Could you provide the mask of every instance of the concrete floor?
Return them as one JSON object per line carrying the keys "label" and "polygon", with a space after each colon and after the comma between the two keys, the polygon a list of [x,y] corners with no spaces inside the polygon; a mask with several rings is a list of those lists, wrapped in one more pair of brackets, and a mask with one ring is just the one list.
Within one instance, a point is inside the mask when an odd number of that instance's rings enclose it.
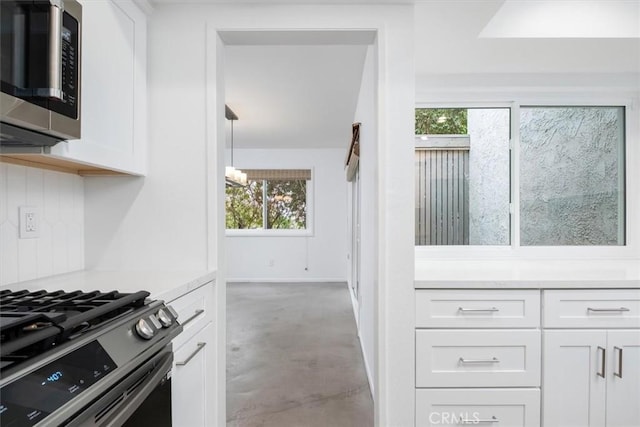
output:
{"label": "concrete floor", "polygon": [[373,427],[373,404],[366,376],[349,295],[346,284],[321,283],[265,284],[243,284],[228,284],[227,294],[227,425],[235,427],[342,427]]}

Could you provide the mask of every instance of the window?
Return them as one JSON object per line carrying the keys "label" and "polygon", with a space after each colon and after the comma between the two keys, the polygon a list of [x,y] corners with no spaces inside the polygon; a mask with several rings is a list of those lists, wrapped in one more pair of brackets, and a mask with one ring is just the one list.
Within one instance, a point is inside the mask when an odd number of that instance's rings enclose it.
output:
{"label": "window", "polygon": [[308,228],[308,182],[311,178],[311,170],[243,170],[247,173],[248,185],[244,187],[226,187],[226,228],[238,230],[304,230]]}
{"label": "window", "polygon": [[[512,116],[510,108],[416,108],[415,172],[416,176],[416,245],[482,245],[503,246],[515,243],[522,246],[625,246],[625,106],[545,106],[519,106],[517,117]],[[519,140],[511,141],[510,128],[519,129]],[[518,188],[511,187],[511,176],[518,176]],[[517,147],[517,156],[510,147]]]}
{"label": "window", "polygon": [[416,166],[416,206],[415,245],[508,245],[510,241],[510,172],[509,168],[510,112],[509,108],[474,108],[470,109],[416,109],[416,131],[423,134],[416,136],[415,162]]}
{"label": "window", "polygon": [[520,239],[522,245],[577,245],[624,245],[624,107],[522,107],[520,117]]}

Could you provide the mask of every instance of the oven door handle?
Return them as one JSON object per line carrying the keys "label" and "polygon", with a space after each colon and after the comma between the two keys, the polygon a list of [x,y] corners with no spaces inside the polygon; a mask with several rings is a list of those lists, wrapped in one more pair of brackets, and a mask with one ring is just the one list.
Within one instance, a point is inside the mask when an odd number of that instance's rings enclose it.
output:
{"label": "oven door handle", "polygon": [[173,353],[168,353],[163,356],[162,360],[156,368],[146,377],[144,381],[136,390],[125,402],[123,406],[117,407],[116,413],[109,417],[99,425],[103,427],[120,427],[132,415],[162,380],[168,371],[171,369],[173,361]]}
{"label": "oven door handle", "polygon": [[[139,407],[171,369],[173,361],[173,353],[169,349],[157,355],[136,369],[141,370],[147,370],[154,363],[154,367],[141,377],[136,376],[134,370],[126,379],[115,385],[92,404],[74,417],[72,421],[65,425],[69,427],[92,427],[121,426]],[[135,387],[128,395],[126,392]],[[135,386],[138,381],[140,385]]]}

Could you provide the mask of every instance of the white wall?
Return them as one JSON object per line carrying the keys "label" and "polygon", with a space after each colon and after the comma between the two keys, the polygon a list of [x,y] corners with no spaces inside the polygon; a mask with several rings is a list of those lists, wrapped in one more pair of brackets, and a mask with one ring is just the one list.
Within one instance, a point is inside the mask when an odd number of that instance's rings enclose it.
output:
{"label": "white wall", "polygon": [[469,245],[509,245],[510,241],[510,163],[509,159],[510,153],[509,145],[510,133],[510,112],[507,108],[495,109],[476,108],[467,110],[468,133],[470,137],[469,166]]}
{"label": "white wall", "polygon": [[[76,175],[4,163],[0,163],[0,285],[4,285],[83,269],[84,264],[84,179]],[[19,206],[37,207],[39,238],[19,239]]]}
{"label": "white wall", "polygon": [[[416,75],[416,101],[421,102],[431,102],[440,97],[452,102],[477,100],[490,101],[491,94],[501,90],[502,96],[492,100],[512,101],[514,90],[523,89],[530,92],[545,90],[574,91],[578,92],[593,91],[640,90],[640,38],[590,37],[580,38],[576,37],[566,38],[560,30],[557,37],[499,37],[482,37],[478,36],[496,13],[505,4],[503,0],[433,0],[415,5]],[[603,13],[601,25],[614,27],[617,23],[611,21],[612,14]],[[583,31],[594,33],[599,29],[584,27]],[[543,31],[544,25],[538,27]],[[603,21],[608,17],[610,22]]]}
{"label": "white wall", "polygon": [[[467,76],[478,72],[487,75],[502,75],[502,85],[509,85],[509,81],[524,76],[523,83],[530,79],[531,75],[567,76],[566,83],[573,84],[578,83],[569,79],[571,74],[605,75],[609,74],[636,73],[640,72],[640,39],[606,37],[564,38],[559,30],[559,37],[539,37],[535,38],[513,37],[479,37],[480,33],[503,4],[504,0],[431,0],[417,3],[415,7],[416,71],[418,78],[418,94],[422,83],[421,77],[427,75],[465,80]],[[611,19],[611,14],[602,13],[602,19],[610,18],[609,25],[616,25]],[[599,29],[586,27],[585,32],[593,34]],[[538,22],[536,28],[543,29],[545,23]],[[530,17],[524,16],[523,21],[531,21]]]}
{"label": "white wall", "polygon": [[[273,29],[297,31],[325,29],[377,31],[375,65],[378,72],[376,76],[378,155],[377,159],[378,229],[379,243],[376,260],[378,287],[375,296],[375,347],[377,365],[375,407],[376,426],[409,426],[414,424],[414,321],[413,300],[414,296],[413,209],[413,169],[407,166],[413,164],[413,114],[415,90],[413,5],[355,5],[230,5],[210,6],[193,4],[189,9],[181,5],[163,8],[163,16],[171,14],[164,22],[167,32],[180,32],[182,25],[196,27],[203,21],[209,28],[207,50],[209,58],[220,57],[221,45],[216,30],[268,30]],[[224,104],[223,92],[212,90],[220,79],[212,73],[207,88],[210,98],[209,104],[219,110]],[[211,117],[209,134],[223,139],[224,119],[221,115]],[[197,40],[189,46],[201,45]],[[212,71],[217,68],[209,64]]]}
{"label": "white wall", "polygon": [[[227,263],[227,281],[346,281],[346,247],[347,243],[346,210],[346,181],[343,168],[345,153],[346,149],[294,149],[290,150],[274,149],[267,150],[251,149],[234,149],[234,164],[241,169],[312,169],[312,180],[307,183],[313,188],[310,206],[313,231],[310,236],[282,236],[226,235]],[[349,129],[345,130],[345,146],[347,146],[350,134]]]}
{"label": "white wall", "polygon": [[[173,7],[158,7],[148,19],[148,164],[146,177],[98,177],[86,178],[85,190],[86,212],[86,265],[88,269],[107,270],[200,271],[218,268],[218,237],[215,223],[222,218],[217,214],[216,161],[216,136],[207,134],[208,121],[217,114],[207,101],[207,90],[220,90],[215,83],[207,88],[207,77],[216,75],[216,68],[208,68],[206,19],[200,14],[197,5],[179,6],[182,16],[178,17]],[[211,386],[207,410],[218,426],[225,424],[225,308],[226,300],[224,280],[216,280],[213,292],[215,328],[210,338],[215,344],[210,367],[217,382]],[[153,290],[153,283],[145,285]]]}
{"label": "white wall", "polygon": [[[216,267],[215,260],[221,261],[226,256],[217,250],[215,233],[221,219],[214,202],[222,185],[215,180],[221,161],[224,134],[222,68],[223,48],[216,30],[271,29],[297,30],[340,29],[378,31],[376,66],[379,71],[376,82],[380,100],[377,110],[379,120],[376,132],[379,136],[377,192],[379,196],[378,225],[381,244],[377,253],[378,291],[376,295],[376,350],[377,358],[376,417],[378,425],[412,425],[414,412],[413,311],[406,309],[413,304],[413,234],[412,185],[412,171],[406,166],[412,163],[412,112],[414,101],[413,5],[247,5],[190,3],[187,8],[182,4],[157,5],[149,23],[148,56],[149,110],[149,165],[147,178],[90,178],[86,182],[87,267],[102,269],[186,269]],[[224,332],[224,306],[225,266],[218,264],[217,322]],[[224,389],[224,334],[217,340],[219,389]],[[214,398],[220,426],[224,423],[224,393]]]}
{"label": "white wall", "polygon": [[[545,248],[498,248],[420,247],[415,250],[417,258],[475,258],[640,258],[640,227],[630,218],[636,218],[640,209],[640,190],[637,165],[640,160],[640,124],[638,112],[640,96],[640,38],[551,38],[478,37],[483,28],[504,2],[497,0],[466,1],[462,0],[435,0],[417,4],[415,8],[416,66],[416,103],[424,105],[513,106],[513,102],[525,105],[627,105],[626,173],[627,219],[627,246],[623,248],[608,247],[604,249],[555,247]],[[512,188],[518,188],[517,171],[512,176]],[[518,129],[512,129],[516,142]],[[513,156],[519,156],[516,145]],[[514,222],[513,231],[520,225]],[[458,13],[463,6],[465,14]]]}
{"label": "white wall", "polygon": [[[203,270],[207,268],[207,189],[205,81],[206,74],[204,49],[205,31],[204,25],[179,25],[179,31],[168,31],[163,23],[161,14],[155,14],[149,22],[148,45],[148,107],[149,129],[148,172],[146,178],[116,177],[94,177],[86,179],[86,268],[102,270]],[[167,46],[188,46],[189,48],[167,49]]]}
{"label": "white wall", "polygon": [[[376,79],[375,64],[375,50],[371,45],[367,51],[357,105],[354,117],[354,122],[360,122],[360,157],[359,164],[360,186],[360,210],[361,214],[360,223],[360,276],[358,302],[359,318],[359,336],[368,377],[372,391],[375,397],[376,372],[375,367],[377,362],[375,349],[376,337],[375,323],[376,299],[376,294],[378,290],[378,271],[376,267],[378,251],[378,220],[377,209],[378,205],[377,182],[379,177],[377,167],[378,159],[377,120],[375,107],[376,103],[375,83]],[[351,245],[347,244],[349,251],[351,253]],[[350,253],[350,260],[354,255]],[[349,209],[349,215],[353,212]]]}

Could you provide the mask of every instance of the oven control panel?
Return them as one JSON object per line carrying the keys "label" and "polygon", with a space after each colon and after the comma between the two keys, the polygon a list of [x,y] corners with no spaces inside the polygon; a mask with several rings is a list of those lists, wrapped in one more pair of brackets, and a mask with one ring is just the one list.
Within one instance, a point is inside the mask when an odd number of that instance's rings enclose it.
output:
{"label": "oven control panel", "polygon": [[93,341],[80,348],[2,387],[0,394],[0,425],[4,427],[30,427],[44,420],[47,416],[63,406],[116,369],[117,365],[97,341]]}
{"label": "oven control panel", "polygon": [[160,329],[168,328],[176,322],[177,318],[177,313],[169,306],[161,308],[156,312],[140,319],[136,322],[134,328],[137,336],[145,340],[151,340]]}

